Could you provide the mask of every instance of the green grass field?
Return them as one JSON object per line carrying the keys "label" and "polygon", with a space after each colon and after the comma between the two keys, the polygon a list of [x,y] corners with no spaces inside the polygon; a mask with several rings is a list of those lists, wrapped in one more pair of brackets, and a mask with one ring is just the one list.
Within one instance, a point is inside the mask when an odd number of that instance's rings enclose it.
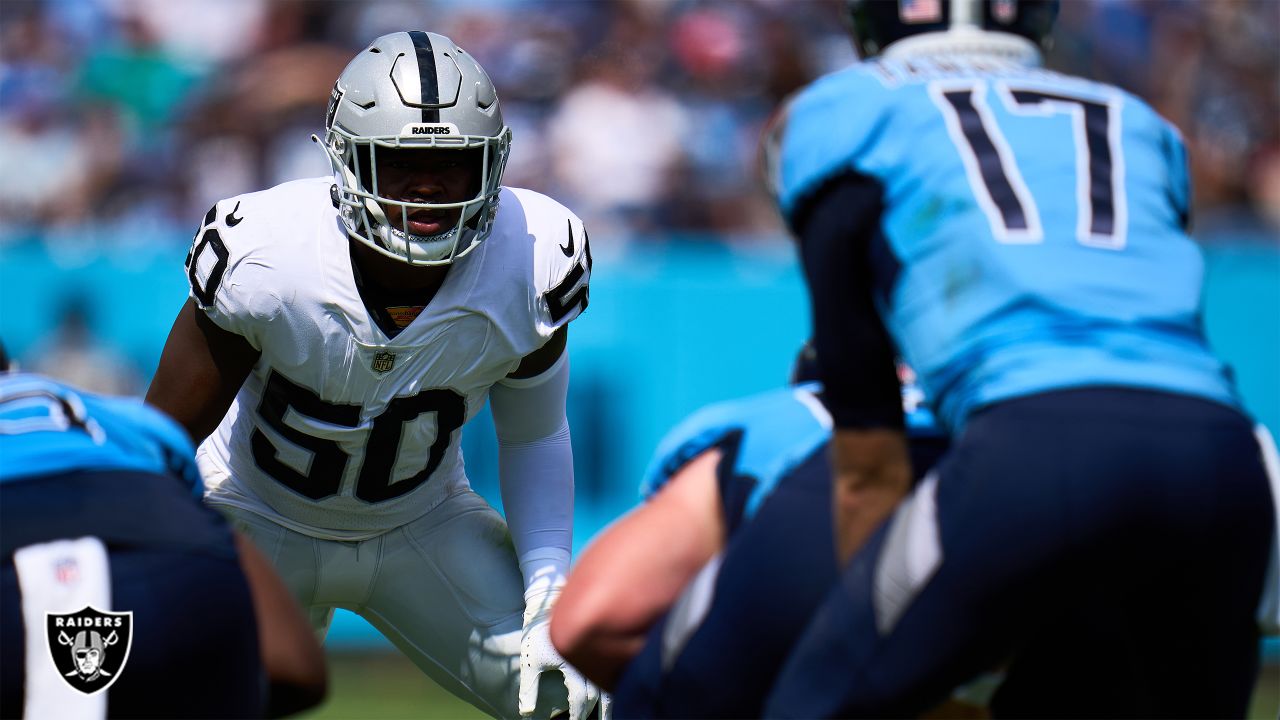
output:
{"label": "green grass field", "polygon": [[[480,720],[486,716],[449,694],[420,673],[407,659],[395,652],[344,652],[330,652],[330,693],[328,701],[317,710],[300,716],[312,720],[381,720],[386,719],[451,720]],[[1260,677],[1249,714],[1250,718],[1258,720],[1275,720],[1280,713],[1280,665],[1265,666]]]}
{"label": "green grass field", "polygon": [[318,709],[298,717],[319,720],[357,719],[364,720],[400,718],[422,720],[481,720],[488,717],[468,704],[454,697],[420,672],[407,658],[395,651],[352,652],[329,652],[330,688],[328,700]]}

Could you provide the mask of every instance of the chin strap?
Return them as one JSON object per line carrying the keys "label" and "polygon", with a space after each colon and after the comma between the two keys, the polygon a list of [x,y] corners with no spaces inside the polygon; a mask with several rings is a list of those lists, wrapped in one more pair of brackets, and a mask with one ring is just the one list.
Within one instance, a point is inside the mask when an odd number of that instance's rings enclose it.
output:
{"label": "chin strap", "polygon": [[448,239],[453,233],[458,231],[457,227],[438,234],[428,236],[424,236],[408,233],[395,227],[384,224],[387,227],[389,232],[403,239],[407,242],[429,243],[442,241]]}
{"label": "chin strap", "polygon": [[908,60],[933,56],[991,56],[1023,66],[1038,67],[1044,63],[1040,49],[1030,40],[1010,33],[990,31],[971,27],[962,27],[946,31],[925,33],[896,40],[883,50],[882,56],[889,60]]}

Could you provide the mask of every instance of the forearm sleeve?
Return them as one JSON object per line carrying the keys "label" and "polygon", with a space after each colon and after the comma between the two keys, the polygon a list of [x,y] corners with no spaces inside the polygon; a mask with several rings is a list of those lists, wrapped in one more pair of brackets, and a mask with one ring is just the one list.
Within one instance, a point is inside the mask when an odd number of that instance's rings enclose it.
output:
{"label": "forearm sleeve", "polygon": [[[837,429],[904,428],[900,389],[896,369],[896,352],[876,306],[876,291],[890,292],[896,264],[881,234],[882,190],[873,179],[851,174],[831,181],[806,203],[793,225],[801,246],[801,254],[811,301],[813,324],[813,341],[824,390],[822,396]],[[877,250],[880,262],[872,262]]]}
{"label": "forearm sleeve", "polygon": [[489,395],[499,447],[499,474],[502,500],[526,588],[540,575],[567,575],[571,556],[574,479],[571,441],[566,411],[569,368],[567,351],[549,370],[535,377],[524,379],[507,379],[493,386]]}

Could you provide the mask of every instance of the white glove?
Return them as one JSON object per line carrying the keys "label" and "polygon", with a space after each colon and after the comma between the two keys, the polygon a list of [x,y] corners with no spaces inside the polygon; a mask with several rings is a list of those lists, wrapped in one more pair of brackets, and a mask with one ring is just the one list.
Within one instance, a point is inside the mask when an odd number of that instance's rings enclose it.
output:
{"label": "white glove", "polygon": [[545,671],[561,671],[567,692],[569,720],[585,720],[600,699],[600,691],[562,658],[555,649],[549,637],[549,623],[552,607],[559,595],[565,580],[563,575],[537,577],[525,592],[525,607],[522,638],[519,692],[519,712],[522,717],[531,717],[535,712],[540,678]]}

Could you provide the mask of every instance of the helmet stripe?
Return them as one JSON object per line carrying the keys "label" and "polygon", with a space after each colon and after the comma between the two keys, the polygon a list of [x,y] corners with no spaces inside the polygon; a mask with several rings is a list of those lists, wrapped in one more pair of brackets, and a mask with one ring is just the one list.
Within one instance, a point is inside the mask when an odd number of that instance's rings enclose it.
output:
{"label": "helmet stripe", "polygon": [[420,101],[423,106],[421,112],[421,123],[440,123],[440,113],[438,107],[426,107],[430,105],[438,105],[440,101],[438,82],[435,60],[430,37],[425,31],[409,31],[409,35],[415,48],[420,79],[421,93]]}

